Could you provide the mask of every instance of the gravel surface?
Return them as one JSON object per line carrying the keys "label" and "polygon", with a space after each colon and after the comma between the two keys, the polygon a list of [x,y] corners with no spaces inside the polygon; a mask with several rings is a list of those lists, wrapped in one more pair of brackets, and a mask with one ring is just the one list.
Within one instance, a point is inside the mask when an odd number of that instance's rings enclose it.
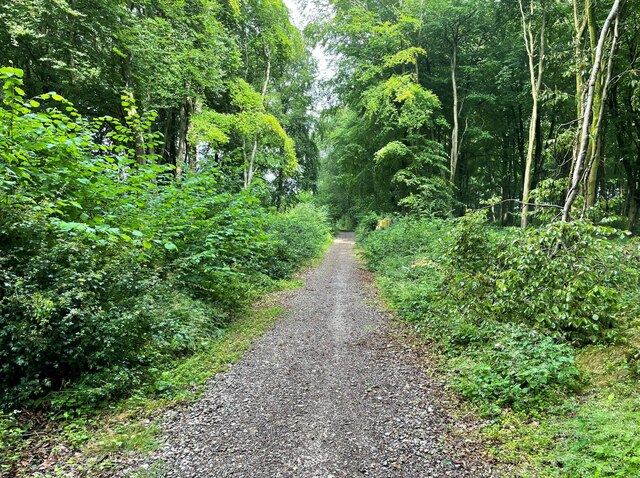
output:
{"label": "gravel surface", "polygon": [[288,295],[284,300],[286,315],[232,369],[213,380],[201,400],[182,410],[173,410],[164,418],[165,443],[146,466],[159,463],[165,477],[319,477],[482,477],[497,476],[476,452],[481,449],[462,437],[452,439],[450,418],[439,404],[442,382],[424,373],[405,349],[389,336],[388,314],[373,304],[372,292],[356,262],[353,250],[353,234],[343,234],[334,242],[321,266],[307,274],[304,287]]}

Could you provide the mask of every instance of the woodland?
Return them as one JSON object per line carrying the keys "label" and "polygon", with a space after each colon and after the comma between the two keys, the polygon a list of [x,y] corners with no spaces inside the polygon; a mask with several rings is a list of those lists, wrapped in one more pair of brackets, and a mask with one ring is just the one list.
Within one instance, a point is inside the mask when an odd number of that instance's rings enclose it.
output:
{"label": "woodland", "polygon": [[[333,0],[298,3],[296,11],[306,12],[303,29],[282,0],[0,0],[0,393],[0,476],[112,476],[122,454],[153,449],[155,428],[146,425],[161,409],[190,400],[209,378],[230,364],[280,314],[275,308],[256,311],[255,303],[272,291],[296,287],[295,273],[321,256],[337,230],[356,230],[361,258],[373,272],[385,302],[430,345],[449,392],[463,399],[466,411],[478,417],[489,454],[514,476],[640,476],[640,216],[640,2],[636,0]],[[42,472],[44,456],[58,461]]]}

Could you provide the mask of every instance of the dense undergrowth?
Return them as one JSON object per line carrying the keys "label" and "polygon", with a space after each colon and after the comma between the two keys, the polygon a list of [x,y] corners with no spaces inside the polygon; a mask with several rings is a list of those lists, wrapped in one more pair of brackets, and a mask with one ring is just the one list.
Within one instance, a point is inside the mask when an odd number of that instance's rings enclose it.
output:
{"label": "dense undergrowth", "polygon": [[197,172],[186,171],[177,179],[171,167],[160,164],[152,152],[159,136],[148,132],[154,114],[138,115],[132,98],[123,97],[126,123],[108,117],[90,121],[78,114],[72,104],[54,93],[28,100],[23,96],[21,71],[5,67],[2,71],[4,107],[0,111],[0,377],[0,437],[4,471],[21,455],[10,456],[9,451],[20,447],[20,440],[32,426],[19,410],[32,410],[41,416],[57,419],[87,417],[126,397],[163,397],[189,390],[189,383],[175,384],[176,365],[216,348],[236,319],[246,313],[250,304],[321,252],[331,235],[325,210],[304,202],[279,213],[262,199],[269,193],[258,179],[251,188],[243,188],[233,177],[203,162]]}
{"label": "dense undergrowth", "polygon": [[637,240],[628,240],[621,232],[580,222],[556,223],[524,231],[517,229],[495,229],[485,224],[485,213],[479,212],[454,220],[397,219],[391,227],[373,231],[374,215],[361,221],[359,237],[365,259],[378,274],[380,286],[391,305],[407,320],[439,346],[452,389],[468,400],[488,421],[487,431],[495,440],[498,457],[520,464],[520,476],[636,476],[640,471],[640,402],[637,384],[639,344],[637,331],[640,249]]}

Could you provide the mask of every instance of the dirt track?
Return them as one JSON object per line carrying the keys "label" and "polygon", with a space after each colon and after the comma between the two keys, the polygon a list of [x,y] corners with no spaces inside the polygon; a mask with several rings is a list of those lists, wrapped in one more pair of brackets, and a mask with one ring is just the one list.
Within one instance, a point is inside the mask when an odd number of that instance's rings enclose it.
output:
{"label": "dirt track", "polygon": [[166,445],[152,458],[167,477],[319,477],[486,477],[495,475],[473,452],[465,451],[470,445],[445,439],[450,420],[437,403],[441,383],[425,374],[389,336],[387,314],[373,304],[371,292],[354,257],[352,235],[344,234],[338,238],[319,267],[307,275],[304,287],[290,294],[285,300],[286,316],[229,371],[211,382],[203,399],[186,409],[170,412],[164,423]]}

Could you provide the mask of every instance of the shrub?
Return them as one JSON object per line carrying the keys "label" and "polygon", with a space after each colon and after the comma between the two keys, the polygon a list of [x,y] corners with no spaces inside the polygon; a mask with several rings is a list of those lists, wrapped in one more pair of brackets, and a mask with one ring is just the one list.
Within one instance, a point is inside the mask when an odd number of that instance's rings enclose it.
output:
{"label": "shrub", "polygon": [[369,212],[362,216],[362,217],[358,223],[356,230],[357,237],[363,238],[367,235],[375,230],[379,220],[380,220],[380,216],[374,212]]}
{"label": "shrub", "polygon": [[301,203],[283,214],[275,214],[270,217],[267,232],[272,242],[268,255],[268,259],[265,265],[265,272],[273,277],[282,278],[299,268],[306,261],[318,255],[331,237],[331,229],[327,211],[323,208],[307,203]]}
{"label": "shrub", "polygon": [[484,336],[485,341],[475,341],[459,355],[452,359],[451,364],[454,370],[453,387],[466,398],[480,405],[480,409],[487,414],[498,414],[501,408],[509,407],[517,411],[531,411],[549,406],[577,389],[579,385],[579,373],[574,364],[574,353],[572,348],[565,344],[560,344],[536,331],[518,324],[500,324],[488,322],[481,325],[481,332],[472,332],[471,337]]}
{"label": "shrub", "polygon": [[369,265],[374,269],[383,268],[384,262],[400,260],[405,267],[409,267],[413,262],[425,256],[429,257],[439,249],[438,242],[445,233],[445,221],[436,220],[430,221],[422,221],[409,217],[396,220],[391,227],[377,231],[362,238],[363,254]]}
{"label": "shrub", "polygon": [[521,321],[540,328],[559,333],[571,340],[580,343],[601,341],[615,325],[622,306],[621,283],[624,277],[624,268],[621,249],[606,237],[615,231],[580,222],[568,223],[557,222],[543,227],[516,233],[502,241],[497,259],[495,278],[496,284],[493,302],[497,314],[510,321]]}
{"label": "shrub", "polygon": [[488,229],[485,224],[487,216],[486,211],[480,211],[471,213],[453,221],[453,226],[448,234],[446,248],[445,252],[449,261],[454,268],[469,271],[481,271],[486,269],[491,266],[491,262],[494,257]]}
{"label": "shrub", "polygon": [[[206,211],[201,217],[193,212],[187,232],[174,228],[158,228],[155,233],[160,244],[173,244],[175,248],[151,247],[141,261],[141,249],[129,242],[97,243],[81,231],[71,233],[58,230],[45,216],[33,216],[26,209],[2,215],[5,227],[0,230],[0,389],[0,408],[40,403],[36,400],[51,391],[66,389],[65,393],[46,399],[54,405],[71,407],[94,406],[123,395],[151,379],[149,370],[177,357],[194,353],[216,337],[232,315],[240,312],[243,305],[272,280],[286,277],[307,260],[317,255],[330,237],[326,212],[310,205],[300,205],[285,214],[268,215],[246,195],[228,197],[211,205],[200,203],[199,207]],[[157,224],[147,224],[146,233]]]}
{"label": "shrub", "polygon": [[[4,394],[0,398],[0,407],[21,402],[52,389],[59,388],[64,382],[78,377],[82,371],[96,370],[118,363],[122,364],[134,359],[137,350],[144,345],[146,332],[150,326],[150,318],[136,314],[129,299],[141,293],[145,286],[139,264],[131,258],[130,249],[108,245],[99,246],[81,238],[61,237],[60,233],[40,219],[25,219],[27,215],[23,213],[24,224],[30,226],[30,240],[15,247],[0,247],[0,260],[2,264],[2,284],[0,290],[0,388]],[[15,226],[0,233],[0,244],[15,244],[16,238],[22,236],[21,228]],[[29,252],[29,259],[21,256],[27,248]]]}

